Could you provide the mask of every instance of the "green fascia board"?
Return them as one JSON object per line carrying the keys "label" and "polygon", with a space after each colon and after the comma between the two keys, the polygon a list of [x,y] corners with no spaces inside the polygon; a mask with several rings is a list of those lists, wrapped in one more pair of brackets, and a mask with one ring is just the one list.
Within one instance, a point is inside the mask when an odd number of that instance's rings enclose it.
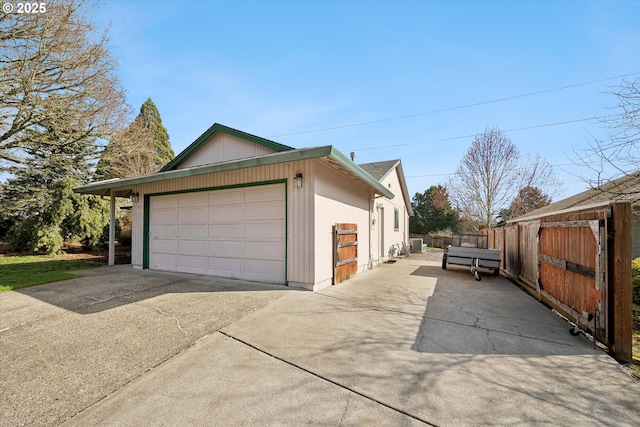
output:
{"label": "green fascia board", "polygon": [[336,149],[332,146],[328,146],[331,150],[330,157],[339,162],[349,170],[354,173],[374,187],[379,193],[391,199],[394,197],[394,194],[385,187],[377,180],[367,172],[356,164],[348,157]]}
{"label": "green fascia board", "polygon": [[244,132],[216,123],[215,123],[192,143],[172,160],[163,167],[159,172],[163,172],[173,170],[181,162],[195,151],[207,140],[217,132],[222,132],[260,145],[272,149],[277,152],[281,152],[285,151],[294,150],[294,148],[263,138]]}
{"label": "green fascia board", "polygon": [[171,179],[176,179],[188,177],[268,165],[305,160],[327,157],[333,159],[342,165],[345,169],[349,170],[375,189],[378,193],[390,198],[394,197],[393,193],[386,188],[378,181],[332,146],[326,146],[286,151],[250,158],[203,166],[159,172],[155,174],[123,179],[115,179],[97,182],[74,189],[76,193],[97,194],[112,189],[123,188]]}

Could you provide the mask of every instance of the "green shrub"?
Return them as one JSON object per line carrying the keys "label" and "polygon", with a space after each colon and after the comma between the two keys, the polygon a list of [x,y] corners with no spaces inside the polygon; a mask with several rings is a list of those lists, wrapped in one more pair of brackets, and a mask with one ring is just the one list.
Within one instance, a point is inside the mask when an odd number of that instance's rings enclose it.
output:
{"label": "green shrub", "polygon": [[640,305],[640,257],[632,260],[632,288],[633,302]]}

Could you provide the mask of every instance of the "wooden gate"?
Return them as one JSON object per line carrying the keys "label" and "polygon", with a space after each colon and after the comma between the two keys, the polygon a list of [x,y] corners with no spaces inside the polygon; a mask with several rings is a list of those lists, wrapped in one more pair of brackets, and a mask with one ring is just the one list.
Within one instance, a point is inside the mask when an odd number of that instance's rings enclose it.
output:
{"label": "wooden gate", "polygon": [[605,267],[606,263],[606,221],[597,219],[595,220],[577,220],[541,222],[539,232],[539,291],[550,300],[559,305],[582,327],[592,331],[601,342],[609,342],[607,334],[607,308],[603,301],[605,297],[606,283]]}
{"label": "wooden gate", "polygon": [[632,322],[631,247],[632,211],[630,202],[605,202],[601,203],[524,218],[511,226],[487,230],[494,248],[503,250],[503,274],[519,282],[528,291],[592,334],[610,349],[617,359],[628,362],[632,360]]}
{"label": "wooden gate", "polygon": [[333,285],[337,284],[349,279],[355,275],[357,271],[358,262],[357,253],[357,224],[335,224],[333,228],[334,236],[334,270]]}

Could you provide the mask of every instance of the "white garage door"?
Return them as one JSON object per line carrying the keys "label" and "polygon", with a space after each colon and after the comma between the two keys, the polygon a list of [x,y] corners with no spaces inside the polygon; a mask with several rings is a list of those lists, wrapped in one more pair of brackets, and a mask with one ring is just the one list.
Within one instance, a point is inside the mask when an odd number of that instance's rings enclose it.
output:
{"label": "white garage door", "polygon": [[150,197],[149,226],[149,265],[150,269],[196,273],[273,283],[285,283],[285,256],[286,252],[285,231],[285,190],[284,183],[260,186],[156,196]]}

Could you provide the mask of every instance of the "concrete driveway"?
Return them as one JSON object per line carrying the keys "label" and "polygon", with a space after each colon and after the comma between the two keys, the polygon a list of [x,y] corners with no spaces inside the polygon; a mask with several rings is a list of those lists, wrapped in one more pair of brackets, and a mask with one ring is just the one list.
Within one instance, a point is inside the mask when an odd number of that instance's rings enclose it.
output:
{"label": "concrete driveway", "polygon": [[125,268],[92,270],[90,277],[0,295],[1,425],[57,424],[68,419],[65,425],[482,425],[544,424],[561,425],[640,425],[640,386],[613,360],[582,336],[571,337],[566,323],[504,278],[486,276],[478,283],[466,270],[443,271],[437,263],[410,258],[381,266],[320,294],[199,276],[135,271]]}

